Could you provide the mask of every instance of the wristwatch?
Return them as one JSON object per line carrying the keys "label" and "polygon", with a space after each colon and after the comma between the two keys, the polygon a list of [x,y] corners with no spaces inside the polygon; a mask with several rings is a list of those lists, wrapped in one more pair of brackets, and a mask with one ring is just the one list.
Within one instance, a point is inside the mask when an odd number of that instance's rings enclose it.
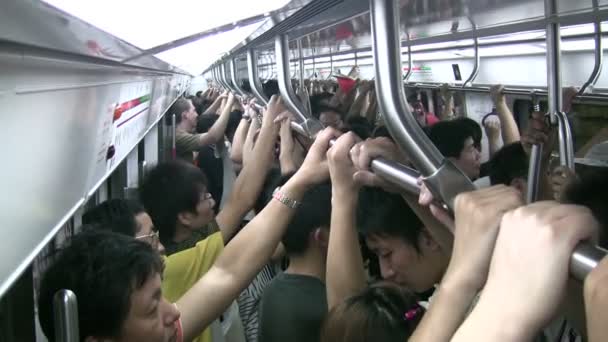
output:
{"label": "wristwatch", "polygon": [[288,207],[292,209],[296,209],[301,203],[300,202],[290,198],[288,196],[281,192],[280,187],[278,187],[274,190],[273,194],[273,198]]}

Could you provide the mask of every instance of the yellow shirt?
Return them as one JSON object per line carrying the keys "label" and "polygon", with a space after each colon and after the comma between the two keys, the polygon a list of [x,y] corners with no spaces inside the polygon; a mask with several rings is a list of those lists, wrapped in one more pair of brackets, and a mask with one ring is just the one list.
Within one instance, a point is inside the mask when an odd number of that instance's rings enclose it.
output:
{"label": "yellow shirt", "polygon": [[[216,232],[205,239],[197,243],[195,247],[173,254],[165,258],[165,267],[163,275],[162,288],[164,297],[171,302],[175,302],[185,294],[210,268],[223,250],[224,243],[221,232]],[[193,342],[211,342],[211,333],[208,327],[199,337],[193,340]]]}

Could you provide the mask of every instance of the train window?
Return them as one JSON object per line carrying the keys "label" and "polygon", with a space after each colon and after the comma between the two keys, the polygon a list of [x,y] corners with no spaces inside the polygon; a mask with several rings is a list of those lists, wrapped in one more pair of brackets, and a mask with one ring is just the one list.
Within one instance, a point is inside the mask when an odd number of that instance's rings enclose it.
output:
{"label": "train window", "polygon": [[602,130],[608,127],[608,106],[604,104],[582,103],[575,103],[569,116],[571,122],[574,135],[574,148],[575,152],[580,150]]}

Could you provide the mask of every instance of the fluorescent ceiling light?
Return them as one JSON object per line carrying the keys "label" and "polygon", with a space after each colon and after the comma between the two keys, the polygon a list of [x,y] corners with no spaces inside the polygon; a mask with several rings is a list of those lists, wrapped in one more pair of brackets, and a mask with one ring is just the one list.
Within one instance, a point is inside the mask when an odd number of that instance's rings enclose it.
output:
{"label": "fluorescent ceiling light", "polygon": [[206,1],[198,0],[183,0],[161,1],[131,0],[43,0],[43,1],[95,26],[142,49],[147,49],[220,26],[258,15],[264,14],[281,8],[291,0],[265,0],[261,1],[239,0]]}
{"label": "fluorescent ceiling light", "polygon": [[199,40],[155,55],[156,57],[184,70],[194,75],[199,75],[208,67],[225,53],[241,42],[257,29],[262,24],[258,23],[238,28],[219,34],[207,37]]}

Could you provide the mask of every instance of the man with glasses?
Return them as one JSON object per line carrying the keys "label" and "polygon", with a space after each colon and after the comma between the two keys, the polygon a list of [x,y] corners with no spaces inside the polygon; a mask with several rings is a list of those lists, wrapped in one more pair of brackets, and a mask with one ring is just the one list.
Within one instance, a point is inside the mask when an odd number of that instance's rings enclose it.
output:
{"label": "man with glasses", "polygon": [[155,228],[150,217],[141,205],[137,202],[133,200],[115,199],[111,199],[101,203],[85,212],[82,218],[83,225],[89,228],[107,230],[141,240],[149,244],[162,255],[165,254],[165,247],[160,243],[158,232]]}

